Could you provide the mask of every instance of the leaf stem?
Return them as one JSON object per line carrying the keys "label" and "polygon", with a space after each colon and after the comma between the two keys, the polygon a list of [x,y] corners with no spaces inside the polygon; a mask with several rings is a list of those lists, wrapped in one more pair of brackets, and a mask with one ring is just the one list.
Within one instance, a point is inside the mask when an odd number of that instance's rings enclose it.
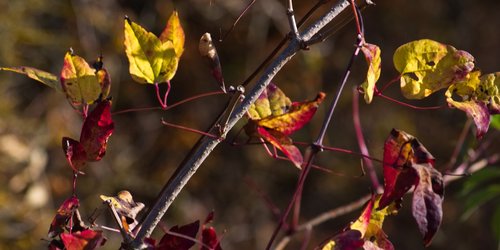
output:
{"label": "leaf stem", "polygon": [[162,109],[165,110],[166,108],[166,103],[164,103],[161,97],[159,86],[159,84],[157,83],[154,84],[155,87],[157,100],[158,100],[160,104]]}

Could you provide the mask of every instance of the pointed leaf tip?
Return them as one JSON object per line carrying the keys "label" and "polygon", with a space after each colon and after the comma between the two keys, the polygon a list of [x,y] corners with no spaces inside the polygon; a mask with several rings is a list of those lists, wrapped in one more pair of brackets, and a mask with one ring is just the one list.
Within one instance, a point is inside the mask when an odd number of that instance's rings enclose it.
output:
{"label": "pointed leaf tip", "polygon": [[369,105],[372,101],[376,83],[380,77],[381,69],[381,52],[380,48],[376,45],[370,44],[365,42],[361,48],[361,50],[363,53],[368,64],[368,68],[366,77],[365,81],[361,85],[362,90],[363,88],[365,102]]}

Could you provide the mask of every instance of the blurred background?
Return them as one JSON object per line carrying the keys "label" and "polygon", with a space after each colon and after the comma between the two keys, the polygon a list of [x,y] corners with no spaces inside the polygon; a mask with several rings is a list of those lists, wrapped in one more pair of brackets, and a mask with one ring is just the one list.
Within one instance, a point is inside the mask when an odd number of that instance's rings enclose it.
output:
{"label": "blurred background", "polygon": [[[73,0],[69,1],[30,0],[14,1],[0,0],[0,66],[30,66],[59,74],[65,52],[70,48],[90,62],[102,54],[112,79],[113,112],[131,108],[158,106],[153,86],[140,85],[131,80],[123,45],[123,19],[125,15],[156,34],[160,34],[172,10],[177,9],[186,34],[186,45],[168,100],[170,104],[198,94],[219,90],[197,50],[199,38],[207,31],[216,39],[229,28],[248,3],[242,0],[124,1]],[[63,95],[22,75],[0,71],[0,249],[44,249],[48,244],[46,240],[49,226],[60,204],[71,195],[72,173],[61,148],[61,137],[79,138],[82,121]],[[214,225],[222,239],[222,249],[263,249],[276,225],[276,218],[263,195],[268,197],[274,206],[284,210],[291,197],[299,171],[288,162],[272,159],[260,145],[238,146],[222,143],[208,158],[186,186],[163,219],[165,226],[184,225],[205,217],[211,211],[215,211]],[[106,155],[102,161],[88,165],[77,181],[77,194],[81,203],[80,211],[85,219],[97,208],[101,208],[100,194],[113,195],[124,189],[129,190],[137,201],[151,205],[164,184],[198,139],[200,135],[161,125],[160,119],[205,131],[224,105],[227,98],[216,96],[197,100],[166,111],[146,111],[114,115],[115,131],[110,139]],[[430,38],[469,52],[476,58],[476,65],[485,73],[499,71],[500,35],[498,31],[500,2],[495,0],[429,0],[377,1],[363,12],[367,41],[382,48],[382,73],[379,85],[386,83],[398,75],[392,64],[392,54],[397,47],[412,40]],[[498,188],[499,164],[488,166],[483,178],[468,177],[451,183],[446,189],[443,224],[429,249],[498,249],[500,217]],[[445,172],[467,118],[463,112],[446,108],[435,110],[414,110],[376,97],[372,104],[360,103],[363,130],[371,156],[381,159],[384,141],[393,127],[415,135],[437,159],[436,168]],[[311,123],[293,136],[294,141],[310,142],[317,136],[325,112],[354,48],[356,27],[351,22],[326,41],[296,55],[273,80],[293,100],[300,101],[314,98],[319,91],[325,91],[328,97]],[[238,85],[255,69],[289,31],[285,10],[286,1],[258,0],[223,42],[216,42],[226,83]],[[325,151],[318,158],[317,164],[332,170],[334,174],[316,170],[309,175],[304,192],[300,222],[304,222],[324,212],[356,200],[370,192],[370,179],[362,174],[359,156]],[[352,120],[352,89],[364,80],[366,65],[364,58],[358,57],[326,138],[325,145],[358,151]],[[399,215],[387,219],[383,228],[397,249],[423,249],[421,238],[410,212],[411,199],[408,195]],[[308,250],[317,245],[359,216],[361,209],[314,227]],[[480,159],[500,151],[497,130],[491,128],[482,141],[493,141]],[[453,167],[462,162],[469,150],[480,146],[470,131]],[[444,94],[440,92],[424,100],[407,102],[420,106],[445,105]],[[294,1],[298,20],[314,5],[315,1]],[[102,249],[119,249],[119,233],[105,232],[108,241]],[[298,233],[285,249],[298,249],[304,237]],[[106,210],[98,219],[99,224],[115,226]],[[396,83],[385,94],[403,101]],[[318,17],[336,2],[331,0],[316,12]],[[228,136],[231,141],[244,124],[243,119]],[[158,228],[153,237],[159,239],[163,233]],[[382,182],[381,165],[375,164]],[[236,140],[246,141],[242,133]]]}

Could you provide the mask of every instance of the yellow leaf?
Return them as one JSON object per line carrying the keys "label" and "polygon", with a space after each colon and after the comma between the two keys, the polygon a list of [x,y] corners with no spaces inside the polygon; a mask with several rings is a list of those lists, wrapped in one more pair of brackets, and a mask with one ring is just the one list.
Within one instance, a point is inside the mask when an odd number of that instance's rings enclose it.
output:
{"label": "yellow leaf", "polygon": [[64,91],[73,105],[87,104],[91,104],[98,99],[101,92],[101,87],[95,74],[95,70],[89,66],[87,62],[81,57],[74,55],[70,52],[67,52],[64,59],[63,67],[61,73],[61,83]]}
{"label": "yellow leaf", "polygon": [[159,40],[163,43],[170,41],[172,42],[177,58],[180,58],[182,54],[184,49],[185,37],[184,31],[181,25],[177,10],[176,12],[175,10],[170,17],[164,30],[160,36]]}
{"label": "yellow leaf", "polygon": [[23,74],[27,76],[32,79],[36,80],[60,92],[63,92],[61,85],[57,76],[50,73],[35,68],[23,66],[19,66],[21,67],[0,67],[0,70],[16,72],[16,73]]}
{"label": "yellow leaf", "polygon": [[149,32],[137,24],[127,19],[125,21],[125,40],[124,42],[126,54],[130,64],[129,71],[133,79],[140,83],[147,83],[152,84],[165,82],[171,80],[175,74],[177,69],[179,59],[176,55],[172,41],[167,41],[163,43],[153,33]]}
{"label": "yellow leaf", "polygon": [[437,91],[464,79],[474,68],[474,58],[467,51],[457,50],[451,46],[427,39],[422,39],[405,44],[401,46],[395,51],[393,59],[395,68],[401,73],[401,89],[404,96],[409,99],[422,99]]}
{"label": "yellow leaf", "polygon": [[381,68],[381,58],[380,56],[381,52],[380,48],[376,45],[371,44],[367,43],[364,43],[361,50],[365,56],[367,62],[369,67],[368,68],[366,79],[361,85],[361,86],[364,91],[364,99],[367,104],[371,103],[373,96],[375,85],[380,76]]}

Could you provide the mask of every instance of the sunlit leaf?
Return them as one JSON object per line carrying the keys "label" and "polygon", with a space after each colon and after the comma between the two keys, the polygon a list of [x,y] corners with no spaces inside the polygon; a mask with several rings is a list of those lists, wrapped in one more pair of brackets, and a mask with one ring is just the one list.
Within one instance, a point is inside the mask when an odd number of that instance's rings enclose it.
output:
{"label": "sunlit leaf", "polygon": [[77,197],[73,196],[64,201],[60,206],[57,211],[56,215],[52,221],[49,229],[48,236],[49,238],[53,238],[59,235],[64,232],[64,230],[68,222],[75,212],[75,211],[79,206],[79,201]]}
{"label": "sunlit leaf", "polygon": [[62,87],[68,99],[74,105],[91,104],[98,99],[101,93],[101,87],[95,74],[95,70],[89,66],[89,64],[82,58],[76,55],[73,55],[71,51],[66,53],[63,66],[60,77]]}
{"label": "sunlit leaf", "polygon": [[296,167],[300,168],[302,164],[303,158],[298,148],[293,145],[292,141],[288,136],[301,128],[311,120],[321,102],[325,99],[325,94],[321,91],[315,99],[315,100],[303,102],[291,102],[289,98],[275,85],[271,83],[250,108],[248,112],[249,119],[248,123],[245,127],[245,130],[249,136],[256,136],[262,138],[284,153],[292,162]]}
{"label": "sunlit leaf", "polygon": [[0,70],[16,72],[17,73],[23,74],[29,77],[30,78],[40,82],[60,92],[64,92],[61,86],[61,84],[57,76],[51,73],[45,71],[30,67],[22,66],[19,67],[0,67]]}
{"label": "sunlit leaf", "polygon": [[168,41],[172,42],[177,58],[180,58],[184,50],[185,36],[184,31],[181,25],[177,10],[173,12],[168,20],[165,28],[161,34],[159,38],[162,43],[166,43]]}
{"label": "sunlit leaf", "polygon": [[322,248],[322,250],[357,250],[361,248],[364,244],[364,241],[361,236],[361,232],[357,230],[348,230],[336,235],[325,244]]}
{"label": "sunlit leaf", "polygon": [[289,135],[301,128],[311,120],[320,104],[324,100],[325,96],[324,92],[320,92],[314,100],[306,102],[293,102],[287,112],[280,115],[273,115],[262,119],[257,121],[258,126],[264,127],[270,129],[283,133],[285,135]]}
{"label": "sunlit leaf", "polygon": [[67,250],[92,250],[96,249],[104,244],[106,240],[102,235],[102,231],[96,231],[88,229],[80,232],[71,233],[67,233],[61,234],[61,238]]}
{"label": "sunlit leaf", "polygon": [[367,75],[365,81],[361,85],[362,90],[363,88],[365,102],[369,104],[372,102],[375,86],[376,83],[380,76],[381,68],[381,55],[380,57],[381,52],[380,48],[376,45],[371,44],[367,43],[363,43],[361,50],[363,53],[368,64]]}
{"label": "sunlit leaf", "polygon": [[[186,250],[190,249],[194,244],[195,246],[195,241],[188,239],[196,239],[196,236],[199,230],[200,224],[199,220],[194,222],[180,227],[176,226],[172,227],[168,233],[167,231],[160,241],[159,245],[154,249],[159,250],[174,250],[172,249],[181,250]],[[177,235],[170,234],[169,232],[172,232],[186,236],[187,238],[181,237]]]}
{"label": "sunlit leaf", "polygon": [[103,100],[107,98],[109,96],[111,88],[111,80],[110,76],[108,72],[104,67],[103,61],[102,60],[102,56],[100,56],[97,60],[97,61],[94,65],[94,67],[96,71],[96,75],[98,82],[101,87],[101,94],[100,99]]}
{"label": "sunlit leaf", "polygon": [[114,128],[114,124],[112,119],[110,110],[111,106],[111,101],[109,100],[100,101],[84,121],[80,137],[80,142],[85,150],[87,156],[87,160],[92,161],[98,161],[102,159],[106,152],[107,142],[109,138],[113,132]]}
{"label": "sunlit leaf", "polygon": [[249,118],[253,120],[260,120],[272,116],[278,116],[286,113],[289,109],[292,103],[288,97],[274,84],[270,83],[266,89],[262,93],[256,101],[251,106],[248,111]]}
{"label": "sunlit leaf", "polygon": [[129,225],[123,225],[129,227],[135,226],[137,223],[136,218],[137,214],[146,206],[143,203],[134,201],[132,196],[130,192],[126,190],[118,192],[117,196],[109,197],[111,196],[100,195],[100,198],[104,201],[109,202],[111,206],[113,206],[117,213],[125,218],[125,222]]}
{"label": "sunlit leaf", "polygon": [[480,83],[475,93],[475,97],[479,100],[481,100],[487,103],[488,109],[490,114],[500,114],[500,71],[495,73],[487,74],[480,76]]}
{"label": "sunlit leaf", "polygon": [[465,78],[474,68],[474,59],[468,52],[457,50],[451,46],[427,39],[422,39],[405,44],[401,46],[395,51],[393,59],[395,68],[401,73],[401,89],[404,96],[409,99],[421,99],[428,96],[433,93]]}
{"label": "sunlit leaf", "polygon": [[173,42],[169,40],[163,42],[152,33],[147,31],[139,25],[126,18],[125,21],[125,39],[124,43],[125,47],[125,51],[129,62],[129,71],[133,79],[139,83],[147,83],[152,84],[165,82],[171,80],[175,74],[177,69],[179,59],[176,55]]}

